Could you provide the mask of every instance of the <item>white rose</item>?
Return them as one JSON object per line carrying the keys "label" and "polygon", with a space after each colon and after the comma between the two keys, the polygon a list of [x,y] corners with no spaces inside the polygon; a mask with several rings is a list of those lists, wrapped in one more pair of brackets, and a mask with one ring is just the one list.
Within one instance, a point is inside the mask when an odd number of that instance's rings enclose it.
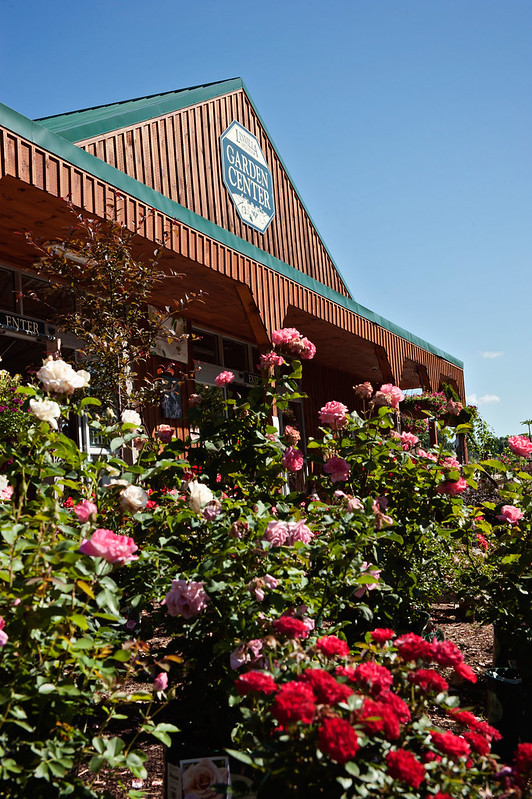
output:
{"label": "white rose", "polygon": [[191,481],[188,486],[188,490],[190,494],[188,502],[190,508],[196,512],[201,512],[202,508],[214,499],[214,494],[206,485],[195,481]]}
{"label": "white rose", "polygon": [[84,387],[86,383],[82,373],[76,372],[71,366],[60,359],[55,360],[50,356],[44,362],[42,368],[37,372],[37,376],[41,381],[45,390],[51,393],[60,394],[72,394],[75,389]]}
{"label": "white rose", "polygon": [[78,378],[83,381],[83,385],[79,387],[83,388],[87,388],[89,386],[90,382],[90,378],[91,376],[89,372],[85,370],[78,370],[76,374],[77,374]]}
{"label": "white rose", "polygon": [[135,485],[130,485],[120,492],[120,502],[122,509],[126,512],[130,512],[135,513],[146,506],[148,499],[146,492],[140,487]]}
{"label": "white rose", "polygon": [[122,412],[121,416],[121,420],[123,424],[135,424],[137,427],[137,431],[141,433],[142,423],[141,418],[139,414],[135,410],[127,409]]}
{"label": "white rose", "polygon": [[48,422],[54,429],[58,429],[57,420],[61,414],[61,410],[59,404],[51,400],[40,400],[30,399],[30,412],[40,420]]}

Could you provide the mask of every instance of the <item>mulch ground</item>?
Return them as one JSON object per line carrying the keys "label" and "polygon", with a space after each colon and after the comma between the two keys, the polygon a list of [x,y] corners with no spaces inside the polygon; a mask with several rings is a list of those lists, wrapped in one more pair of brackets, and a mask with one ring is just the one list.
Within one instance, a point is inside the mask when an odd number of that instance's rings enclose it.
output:
{"label": "mulch ground", "polygon": [[[456,605],[449,603],[434,605],[431,615],[431,622],[435,629],[441,630],[445,638],[455,643],[463,652],[465,661],[474,671],[477,676],[477,684],[462,681],[451,685],[451,691],[459,695],[461,707],[469,709],[482,717],[486,717],[486,683],[485,670],[492,665],[493,630],[491,625],[482,625],[474,621],[463,621],[457,618]],[[133,778],[127,773],[111,776],[103,770],[95,777],[86,769],[87,782],[91,783],[93,788],[102,792],[106,790],[116,799],[127,799],[128,791],[135,789],[144,791],[145,799],[164,799],[164,748],[162,744],[141,741],[139,745],[148,757],[146,765],[148,776],[144,781]],[[433,720],[441,727],[453,729],[453,722],[443,716],[439,716]],[[179,719],[174,721],[179,727]]]}

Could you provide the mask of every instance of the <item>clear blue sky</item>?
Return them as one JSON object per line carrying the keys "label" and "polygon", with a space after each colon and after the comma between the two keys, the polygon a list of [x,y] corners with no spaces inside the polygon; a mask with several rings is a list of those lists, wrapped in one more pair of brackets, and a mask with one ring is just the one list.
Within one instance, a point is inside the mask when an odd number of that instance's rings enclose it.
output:
{"label": "clear blue sky", "polygon": [[524,431],[519,422],[532,416],[532,373],[530,365],[532,218],[532,1],[523,0],[271,0],[267,3],[213,0],[162,0],[158,2],[111,0],[80,3],[4,0],[0,38],[0,101],[32,118],[237,76],[242,77],[315,222],[357,301],[464,361],[467,391],[499,435]]}

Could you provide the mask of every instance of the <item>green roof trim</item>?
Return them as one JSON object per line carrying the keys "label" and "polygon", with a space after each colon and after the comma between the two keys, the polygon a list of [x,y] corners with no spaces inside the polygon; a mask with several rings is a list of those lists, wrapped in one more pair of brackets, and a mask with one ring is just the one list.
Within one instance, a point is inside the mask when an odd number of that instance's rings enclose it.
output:
{"label": "green roof trim", "polygon": [[75,143],[150,120],[221,96],[242,89],[251,105],[287,176],[342,282],[347,292],[352,296],[347,284],[325,243],[300,194],[246,86],[240,77],[163,93],[42,118],[35,121],[71,142]]}
{"label": "green roof trim", "polygon": [[77,167],[110,184],[119,191],[128,194],[150,207],[182,223],[311,290],[325,298],[388,330],[415,345],[463,369],[463,362],[355,302],[266,252],[193,212],[83,150],[48,129],[0,103],[0,124],[17,134]]}

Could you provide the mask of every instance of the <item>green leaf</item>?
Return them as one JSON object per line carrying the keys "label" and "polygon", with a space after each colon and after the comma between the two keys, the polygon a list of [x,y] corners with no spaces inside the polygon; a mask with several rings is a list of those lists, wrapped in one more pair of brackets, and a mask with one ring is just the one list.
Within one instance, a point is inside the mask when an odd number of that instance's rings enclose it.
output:
{"label": "green leaf", "polygon": [[248,755],[243,752],[231,749],[224,750],[232,757],[240,761],[249,765],[254,765],[254,760]]}

